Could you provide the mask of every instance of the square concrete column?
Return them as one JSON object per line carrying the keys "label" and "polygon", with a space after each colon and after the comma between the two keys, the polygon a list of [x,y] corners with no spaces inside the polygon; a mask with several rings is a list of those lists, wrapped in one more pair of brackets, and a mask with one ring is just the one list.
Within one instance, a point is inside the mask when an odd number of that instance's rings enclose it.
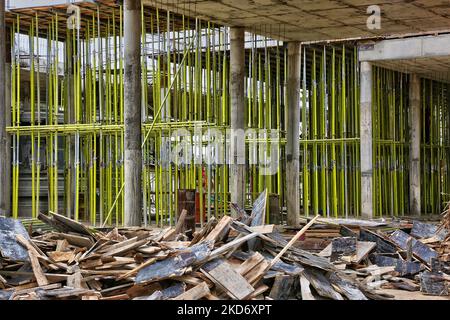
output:
{"label": "square concrete column", "polygon": [[300,177],[299,150],[300,152],[299,141],[300,109],[300,87],[301,65],[301,45],[297,42],[290,42],[288,45],[288,58],[287,65],[288,69],[287,80],[287,110],[286,114],[287,118],[286,137],[286,162],[287,214],[287,224],[290,226],[298,226],[300,221],[300,198],[299,181]]}
{"label": "square concrete column", "polygon": [[142,223],[142,208],[143,204],[142,193],[142,150],[141,145],[142,141],[141,124],[141,67],[140,61],[141,15],[141,0],[124,0],[124,48],[125,52],[124,57],[125,64],[124,69],[124,181],[125,179],[124,194],[125,226],[140,226]]}
{"label": "square concrete column", "polygon": [[421,84],[420,77],[413,73],[410,78],[410,87],[409,91],[410,105],[410,167],[409,175],[410,179],[410,215],[420,215],[421,212],[420,163],[421,127]]}
{"label": "square concrete column", "polygon": [[373,217],[373,166],[372,131],[372,66],[370,62],[361,61],[360,73],[361,81],[360,85],[361,89],[360,102],[360,138],[361,172],[361,212],[363,218],[370,219]]}
{"label": "square concrete column", "polygon": [[11,157],[10,138],[6,131],[6,127],[10,125],[11,114],[10,107],[10,64],[7,64],[6,56],[10,54],[6,50],[7,46],[6,42],[5,9],[5,1],[0,1],[0,215],[9,215],[11,212]]}
{"label": "square concrete column", "polygon": [[245,33],[243,27],[230,27],[230,85],[231,107],[231,137],[230,168],[231,202],[238,204],[242,209],[245,204],[245,144],[241,143],[244,139],[245,117],[245,98],[244,94],[245,72],[245,54],[244,39]]}

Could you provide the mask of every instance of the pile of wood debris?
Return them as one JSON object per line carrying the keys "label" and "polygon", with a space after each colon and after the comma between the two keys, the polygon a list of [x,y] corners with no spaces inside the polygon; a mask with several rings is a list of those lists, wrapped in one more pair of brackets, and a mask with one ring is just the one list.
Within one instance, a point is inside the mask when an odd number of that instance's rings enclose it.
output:
{"label": "pile of wood debris", "polygon": [[449,253],[440,251],[447,234],[445,229],[437,230],[437,226],[416,221],[393,224],[346,220],[342,221],[321,218],[307,219],[300,231],[272,225],[264,225],[258,214],[246,215],[244,211],[235,219],[225,215],[219,220],[213,219],[195,232],[184,230],[183,220],[187,212],[183,211],[175,227],[165,229],[153,228],[134,228],[95,230],[58,214],[40,215],[40,219],[52,227],[53,231],[26,230],[20,221],[0,217],[0,300],[80,299],[85,300],[145,300],[244,299],[267,300],[292,299],[314,300],[323,299],[346,300],[393,299],[395,290],[421,294],[448,296]]}

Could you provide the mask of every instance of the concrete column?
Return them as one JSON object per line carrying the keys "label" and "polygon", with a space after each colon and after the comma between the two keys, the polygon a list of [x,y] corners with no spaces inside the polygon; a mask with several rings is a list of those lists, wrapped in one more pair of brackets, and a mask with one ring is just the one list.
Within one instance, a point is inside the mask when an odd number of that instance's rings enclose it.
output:
{"label": "concrete column", "polygon": [[125,64],[124,69],[124,167],[124,174],[125,184],[124,188],[125,216],[125,226],[140,226],[142,222],[142,180],[141,115],[141,86],[140,51],[141,19],[140,14],[141,4],[141,0],[124,0],[124,48],[125,52],[124,57]]}
{"label": "concrete column", "polygon": [[421,133],[421,83],[420,78],[417,74],[412,74],[410,80],[410,92],[409,90],[410,103],[410,169],[409,173],[410,177],[410,214],[415,215],[421,215],[421,201],[420,176],[420,155]]}
{"label": "concrete column", "polygon": [[301,45],[297,42],[290,42],[288,45],[288,56],[287,95],[288,103],[287,107],[286,148],[286,162],[287,214],[287,224],[290,226],[299,226],[300,201],[299,178],[300,173],[299,156],[299,136],[300,114],[300,87],[301,65]]}
{"label": "concrete column", "polygon": [[373,216],[373,178],[372,135],[372,67],[371,63],[363,61],[361,64],[361,81],[360,85],[361,89],[360,104],[360,133],[361,173],[361,192],[362,214],[362,218],[371,219]]}
{"label": "concrete column", "polygon": [[230,73],[231,119],[231,149],[230,156],[231,170],[230,174],[231,182],[231,201],[243,208],[245,203],[245,145],[240,143],[244,137],[243,133],[245,126],[245,100],[244,91],[245,71],[244,28],[238,27],[232,27],[230,30]]}
{"label": "concrete column", "polygon": [[8,103],[8,93],[7,89],[10,85],[8,67],[7,69],[6,60],[6,46],[5,5],[5,1],[0,1],[0,215],[9,215],[11,211],[11,159],[10,138],[6,132],[6,126],[10,125],[10,103]]}

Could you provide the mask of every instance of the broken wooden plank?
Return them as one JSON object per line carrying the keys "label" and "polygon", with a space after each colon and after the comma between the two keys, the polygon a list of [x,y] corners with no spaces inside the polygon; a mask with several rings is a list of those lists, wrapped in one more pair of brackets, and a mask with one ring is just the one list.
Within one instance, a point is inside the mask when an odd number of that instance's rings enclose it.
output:
{"label": "broken wooden plank", "polygon": [[48,212],[52,215],[53,219],[66,226],[70,231],[91,237],[94,237],[93,233],[85,226],[81,223],[69,218],[51,211]]}
{"label": "broken wooden plank", "polygon": [[239,273],[243,276],[244,276],[249,272],[252,270],[260,263],[264,260],[264,258],[259,252],[253,254],[250,258],[247,259],[235,270]]}
{"label": "broken wooden plank", "polygon": [[148,239],[144,239],[142,240],[136,241],[110,249],[102,254],[102,257],[113,256],[118,256],[126,253],[131,250],[138,248],[141,246],[146,244],[149,240]]}
{"label": "broken wooden plank", "polygon": [[19,233],[16,237],[17,241],[27,249],[33,272],[36,280],[39,286],[43,286],[49,284],[48,280],[45,275],[42,269],[38,260],[38,253],[25,237],[24,237],[20,234]]}
{"label": "broken wooden plank", "polygon": [[329,273],[328,278],[333,287],[335,287],[341,294],[345,296],[350,300],[368,300],[366,296],[363,293],[358,287],[358,286],[351,281],[341,276],[340,276],[336,273]]}
{"label": "broken wooden plank", "polygon": [[436,296],[447,296],[449,295],[447,282],[444,277],[442,273],[425,271],[420,275],[420,291],[425,294]]}
{"label": "broken wooden plank", "polygon": [[[255,227],[264,225],[264,219],[266,211],[267,197],[267,189],[265,189],[258,197],[253,204],[252,211],[250,217],[250,227]],[[253,239],[248,242],[248,246],[249,250],[255,251],[255,250],[259,249],[261,245],[261,241],[258,239]]]}
{"label": "broken wooden plank", "polygon": [[287,250],[289,250],[292,245],[309,229],[315,222],[320,216],[321,215],[317,215],[296,234],[286,245],[270,263],[268,267],[269,270],[282,256]]}
{"label": "broken wooden plank", "polygon": [[335,255],[339,256],[343,255],[347,256],[348,255],[352,255],[356,254],[357,246],[357,242],[356,238],[352,237],[341,237],[339,238],[334,238],[331,243],[331,256]]}
{"label": "broken wooden plank", "polygon": [[294,284],[295,278],[295,277],[287,275],[279,275],[275,277],[275,280],[269,295],[269,297],[273,299],[274,300],[288,300],[291,294],[291,291]]}
{"label": "broken wooden plank", "polygon": [[167,241],[174,240],[175,236],[183,231],[184,224],[186,216],[187,216],[188,212],[185,208],[181,212],[180,217],[179,215],[178,220],[174,228],[168,231],[164,236],[162,240]]}
{"label": "broken wooden plank", "polygon": [[94,243],[90,238],[78,235],[71,234],[67,233],[55,233],[55,235],[56,235],[63,238],[69,242],[71,244],[76,246],[81,247],[91,248],[94,244]]}
{"label": "broken wooden plank", "polygon": [[123,275],[118,278],[118,280],[119,280],[134,276],[135,275],[142,269],[152,264],[158,260],[155,258],[150,258],[152,259],[148,259],[147,261],[143,263],[139,266],[135,268]]}
{"label": "broken wooden plank", "polygon": [[410,235],[418,239],[424,239],[436,237],[439,241],[441,241],[445,240],[445,238],[448,232],[444,229],[438,230],[439,228],[437,225],[429,223],[425,223],[420,221],[414,220]]}
{"label": "broken wooden plank", "polygon": [[202,282],[202,283],[194,287],[180,295],[172,299],[175,300],[198,300],[204,297],[209,294],[210,294],[210,291],[208,285],[204,282]]}
{"label": "broken wooden plank", "polygon": [[247,281],[244,277],[237,272],[226,262],[221,264],[212,270],[207,273],[216,280],[216,282],[220,283],[222,287],[226,289],[230,296],[240,300],[247,298],[250,294],[254,292],[255,290]]}
{"label": "broken wooden plank", "polygon": [[[376,247],[376,243],[372,242],[358,241],[356,244],[356,254],[352,255],[349,260],[350,263],[358,264],[359,263],[365,258],[366,258],[371,251]],[[332,252],[332,244],[329,244],[326,248],[321,251],[318,255],[322,257],[330,257]]]}
{"label": "broken wooden plank", "polygon": [[302,300],[316,300],[311,291],[310,287],[310,283],[306,277],[302,275],[300,275],[299,278],[301,290],[301,294]]}
{"label": "broken wooden plank", "polygon": [[2,257],[10,259],[16,261],[29,261],[29,256],[27,250],[17,242],[16,235],[21,234],[25,239],[30,240],[29,236],[27,232],[23,226],[20,221],[10,218],[0,217],[0,254]]}
{"label": "broken wooden plank", "polygon": [[275,225],[271,224],[273,225],[267,225],[255,226],[248,228],[253,232],[257,232],[261,234],[266,234],[273,233],[275,229]]}
{"label": "broken wooden plank", "polygon": [[68,252],[56,251],[52,251],[54,252],[49,252],[47,253],[50,258],[56,262],[66,262],[70,260],[75,256],[73,252]]}
{"label": "broken wooden plank", "polygon": [[391,266],[395,266],[395,271],[398,272],[401,276],[412,275],[419,273],[423,268],[420,262],[409,262],[398,259],[377,254],[370,255],[370,260],[375,264],[380,267]]}
{"label": "broken wooden plank", "polygon": [[431,260],[438,257],[438,253],[426,245],[415,239],[410,236],[404,232],[400,230],[396,230],[389,238],[400,248],[403,250],[407,250],[407,241],[411,238],[412,244],[412,249],[413,255],[423,262],[430,266],[431,264]]}
{"label": "broken wooden plank", "polygon": [[311,268],[306,268],[302,273],[308,280],[320,296],[331,299],[336,300],[344,300],[342,296],[337,292],[334,289],[327,278],[319,271],[315,270]]}
{"label": "broken wooden plank", "polygon": [[376,252],[381,253],[397,253],[397,248],[394,243],[387,238],[385,238],[382,236],[372,231],[362,228],[361,228],[358,240],[362,241],[371,242],[375,242],[376,244]]}
{"label": "broken wooden plank", "polygon": [[214,228],[206,237],[203,241],[213,241],[218,242],[222,240],[226,235],[229,231],[230,225],[233,220],[230,216],[223,216],[221,219]]}
{"label": "broken wooden plank", "polygon": [[158,261],[139,270],[137,274],[135,282],[138,284],[163,279],[170,277],[180,276],[183,275],[187,267],[197,262],[205,260],[210,254],[211,250],[211,242],[202,242],[204,243],[197,244],[185,250],[178,253],[177,255],[164,260]]}

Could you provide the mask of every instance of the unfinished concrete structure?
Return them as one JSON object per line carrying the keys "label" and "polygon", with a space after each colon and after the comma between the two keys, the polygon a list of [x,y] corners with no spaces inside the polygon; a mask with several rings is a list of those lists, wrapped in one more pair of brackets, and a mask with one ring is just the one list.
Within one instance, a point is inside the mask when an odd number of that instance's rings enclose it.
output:
{"label": "unfinished concrete structure", "polygon": [[[0,95],[1,111],[12,115],[11,126],[2,116],[2,190],[1,212],[15,216],[35,216],[39,211],[52,210],[97,224],[111,223],[137,225],[145,221],[171,225],[176,219],[179,189],[196,189],[200,224],[207,218],[230,213],[229,201],[247,208],[263,189],[278,197],[278,214],[290,225],[297,225],[300,215],[319,214],[337,217],[371,217],[439,213],[448,197],[450,182],[449,126],[450,90],[450,7],[447,1],[399,1],[372,7],[357,0],[325,1],[145,1],[124,1],[123,5],[102,0],[91,3],[78,3],[82,22],[79,34],[67,27],[67,5],[53,6],[54,13],[48,16],[49,7],[15,8],[7,12],[6,27],[13,38],[11,77],[13,86]],[[195,136],[196,125],[224,133],[213,150],[216,157],[225,160],[211,165],[195,159],[206,156],[209,140]],[[262,174],[263,160],[271,159],[275,152],[281,158],[273,174]],[[257,129],[263,136],[226,137],[227,128],[238,130]],[[33,40],[22,47],[20,38],[29,33]],[[73,88],[75,96],[73,104],[66,97]],[[31,181],[32,189],[25,193],[24,181]],[[268,138],[271,131],[279,133],[279,139]],[[175,144],[184,141],[186,148],[176,149]],[[76,122],[65,119],[72,111]],[[25,200],[32,204],[29,212],[24,207]],[[70,141],[76,155],[69,156]],[[74,69],[74,81],[70,80],[71,65]],[[42,102],[46,116],[40,119]],[[38,68],[45,59],[46,71]],[[254,154],[261,162],[250,162]],[[2,102],[12,96],[12,104]],[[68,44],[79,44],[77,51]]]}

